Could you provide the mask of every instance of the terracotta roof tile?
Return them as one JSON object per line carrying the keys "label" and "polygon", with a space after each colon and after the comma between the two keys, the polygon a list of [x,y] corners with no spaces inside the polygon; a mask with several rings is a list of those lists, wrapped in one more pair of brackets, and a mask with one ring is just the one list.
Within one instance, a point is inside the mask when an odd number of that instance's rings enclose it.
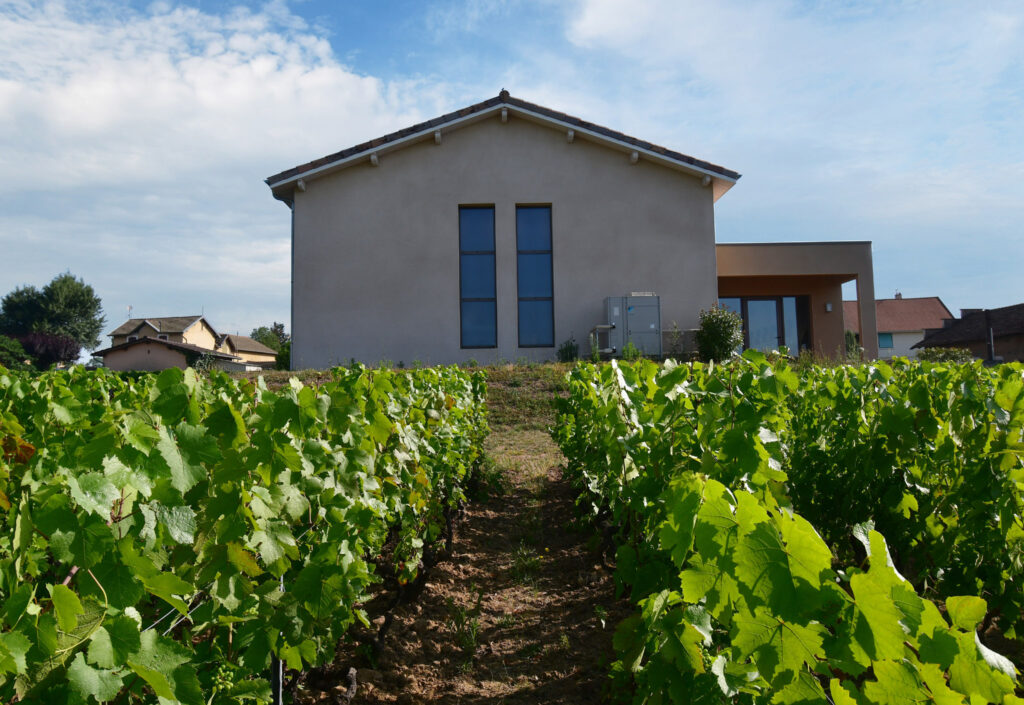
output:
{"label": "terracotta roof tile", "polygon": [[[877,331],[881,333],[892,332],[914,332],[943,327],[943,319],[953,319],[953,315],[938,297],[922,297],[918,298],[879,299],[875,301]],[[844,322],[847,330],[859,330],[859,313],[856,301],[843,301]]]}

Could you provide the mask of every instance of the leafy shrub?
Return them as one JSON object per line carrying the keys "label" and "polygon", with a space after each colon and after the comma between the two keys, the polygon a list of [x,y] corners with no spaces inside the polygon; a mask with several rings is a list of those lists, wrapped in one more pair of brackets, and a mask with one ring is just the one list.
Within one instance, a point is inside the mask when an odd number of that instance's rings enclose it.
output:
{"label": "leafy shrub", "polygon": [[974,359],[972,353],[967,348],[943,347],[931,347],[918,350],[917,358],[921,361],[934,362],[969,363]]}
{"label": "leafy shrub", "polygon": [[590,359],[592,363],[600,363],[600,349],[598,344],[597,335],[592,332],[589,337],[590,347]]}
{"label": "leafy shrub", "polygon": [[700,359],[706,362],[713,360],[721,361],[730,358],[743,341],[742,320],[739,315],[721,306],[713,306],[710,310],[700,312],[699,325],[695,338]]}
{"label": "leafy shrub", "polygon": [[25,371],[31,369],[31,361],[30,357],[21,344],[15,339],[5,336],[0,335],[0,365],[10,370]]}
{"label": "leafy shrub", "polygon": [[291,342],[289,339],[283,343],[275,359],[275,369],[282,370],[291,370],[290,358]]}
{"label": "leafy shrub", "polygon": [[562,343],[559,347],[556,354],[557,360],[560,362],[574,362],[579,356],[579,347],[573,336]]}
{"label": "leafy shrub", "polygon": [[622,352],[622,359],[626,361],[634,361],[639,360],[642,356],[641,352],[631,340],[624,345]]}

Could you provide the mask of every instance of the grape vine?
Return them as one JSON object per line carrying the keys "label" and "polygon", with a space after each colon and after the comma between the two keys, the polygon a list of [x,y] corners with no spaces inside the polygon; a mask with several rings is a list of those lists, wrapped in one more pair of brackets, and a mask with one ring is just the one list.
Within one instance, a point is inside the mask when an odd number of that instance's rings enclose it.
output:
{"label": "grape vine", "polygon": [[[928,561],[945,561],[959,539],[961,554],[996,544],[1019,546],[1021,481],[1024,468],[1022,368],[1015,364],[996,370],[907,363],[813,370],[800,379],[787,363],[751,351],[726,366],[655,364],[581,366],[573,371],[554,434],[568,460],[567,473],[579,491],[578,506],[610,539],[616,560],[616,579],[638,607],[616,632],[615,693],[625,701],[663,703],[800,703],[1019,702],[1014,664],[985,646],[978,629],[992,616],[992,605],[974,593],[988,594],[1008,625],[1020,616],[1006,608],[1021,598],[1020,573],[1005,563],[998,581],[977,570],[973,582],[930,580],[914,583],[903,576],[877,523],[889,531],[918,509],[904,494],[929,496],[929,483],[944,483],[948,494],[932,516],[969,515],[976,526],[958,528],[944,518],[945,531],[922,534],[913,527],[929,525],[927,516],[896,531],[901,556],[931,550]],[[865,505],[862,497],[828,493],[833,473],[842,474],[852,463],[866,489],[896,500]],[[904,481],[899,496],[880,487],[890,471],[918,479],[918,487]],[[833,528],[823,539],[817,523]],[[966,586],[967,598],[949,590]]]}
{"label": "grape vine", "polygon": [[296,671],[331,662],[338,641],[356,621],[370,626],[360,606],[379,575],[373,565],[390,537],[396,545],[388,551],[399,583],[415,579],[424,552],[439,541],[451,509],[464,499],[463,488],[479,458],[486,427],[484,376],[445,367],[395,373],[359,368],[334,370],[332,381],[315,388],[294,381],[279,391],[214,372],[207,379],[176,369],[133,377],[78,369],[32,376],[0,370],[0,610],[0,698],[57,702],[106,702],[130,695],[133,701],[186,703],[268,701],[268,675],[272,654]]}

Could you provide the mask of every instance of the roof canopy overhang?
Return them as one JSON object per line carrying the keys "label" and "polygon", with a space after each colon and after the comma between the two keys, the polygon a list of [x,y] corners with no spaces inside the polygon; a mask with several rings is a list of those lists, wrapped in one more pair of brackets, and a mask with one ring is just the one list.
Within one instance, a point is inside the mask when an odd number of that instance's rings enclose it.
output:
{"label": "roof canopy overhang", "polygon": [[426,140],[442,141],[444,133],[488,119],[508,120],[512,116],[565,132],[568,140],[583,139],[628,154],[633,162],[641,159],[704,179],[706,184],[711,185],[715,202],[741,178],[739,173],[544,107],[511,97],[505,90],[498,97],[355,146],[279,173],[265,180],[275,197],[291,206],[296,188],[302,190],[307,182],[353,165],[367,163],[376,164],[380,156]]}

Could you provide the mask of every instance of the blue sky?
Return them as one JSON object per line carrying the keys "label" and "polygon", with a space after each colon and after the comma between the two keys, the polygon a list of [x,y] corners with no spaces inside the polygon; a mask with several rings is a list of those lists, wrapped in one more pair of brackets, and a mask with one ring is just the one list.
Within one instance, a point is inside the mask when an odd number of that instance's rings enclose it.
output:
{"label": "blue sky", "polygon": [[442,2],[331,2],[324,0],[257,2],[32,2],[0,0],[0,295],[22,284],[42,285],[66,269],[94,285],[103,300],[110,331],[128,315],[204,314],[223,332],[243,332],[274,320],[289,322],[289,211],[272,199],[262,179],[283,169],[496,94],[501,90],[737,170],[744,178],[716,204],[718,241],[872,239],[878,297],[939,295],[950,308],[1004,306],[1024,300],[1024,5],[1018,2],[796,2],[644,0],[465,0]]}

